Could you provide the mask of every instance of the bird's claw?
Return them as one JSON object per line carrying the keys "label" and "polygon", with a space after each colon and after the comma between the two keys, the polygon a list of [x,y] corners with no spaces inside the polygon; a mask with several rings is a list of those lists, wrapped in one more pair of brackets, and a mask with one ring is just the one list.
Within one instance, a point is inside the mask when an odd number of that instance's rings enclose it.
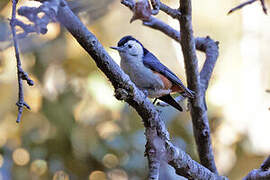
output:
{"label": "bird's claw", "polygon": [[153,105],[155,105],[155,104],[158,99],[159,98],[155,98],[153,102]]}
{"label": "bird's claw", "polygon": [[148,97],[149,94],[147,90],[142,90],[143,94],[144,92],[145,97]]}

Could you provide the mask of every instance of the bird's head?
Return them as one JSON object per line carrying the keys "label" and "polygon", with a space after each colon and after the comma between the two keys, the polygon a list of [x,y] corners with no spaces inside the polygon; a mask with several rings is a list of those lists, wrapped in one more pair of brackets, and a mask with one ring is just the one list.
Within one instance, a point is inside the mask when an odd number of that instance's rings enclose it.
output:
{"label": "bird's head", "polygon": [[117,50],[122,58],[130,58],[134,57],[141,58],[143,57],[146,50],[140,42],[131,36],[126,36],[122,38],[120,38],[122,39],[118,42],[117,47],[110,47],[113,49]]}

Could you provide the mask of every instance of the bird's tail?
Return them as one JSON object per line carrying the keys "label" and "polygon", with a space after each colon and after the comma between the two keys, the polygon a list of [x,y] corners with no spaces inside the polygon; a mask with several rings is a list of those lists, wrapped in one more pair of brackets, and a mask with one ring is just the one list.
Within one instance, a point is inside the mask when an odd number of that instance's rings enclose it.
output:
{"label": "bird's tail", "polygon": [[186,90],[182,93],[181,94],[186,97],[193,98],[194,98],[196,93],[193,91],[187,88],[184,89]]}
{"label": "bird's tail", "polygon": [[182,107],[178,104],[170,94],[157,98],[160,99],[162,101],[163,101],[177,109],[177,110],[182,111],[183,111]]}

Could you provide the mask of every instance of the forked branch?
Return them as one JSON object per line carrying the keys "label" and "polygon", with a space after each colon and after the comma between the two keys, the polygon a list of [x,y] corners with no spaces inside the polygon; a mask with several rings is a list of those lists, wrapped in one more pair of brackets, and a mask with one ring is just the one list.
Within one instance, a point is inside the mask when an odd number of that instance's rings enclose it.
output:
{"label": "forked branch", "polygon": [[262,8],[263,11],[266,15],[267,13],[267,9],[265,3],[265,1],[263,0],[249,0],[245,2],[244,2],[237,6],[231,9],[228,13],[228,14],[232,14],[231,13],[244,7],[247,5],[254,3],[256,1],[260,1]]}
{"label": "forked branch", "polygon": [[34,82],[30,79],[28,75],[22,68],[19,51],[17,39],[16,30],[15,28],[17,20],[16,17],[16,10],[17,0],[12,0],[12,17],[10,21],[11,30],[12,30],[13,41],[15,52],[16,61],[17,65],[17,69],[18,87],[18,101],[16,104],[18,107],[18,113],[16,122],[19,123],[21,120],[23,109],[25,107],[30,110],[31,109],[29,105],[24,101],[23,82],[23,80],[26,80],[28,85],[33,86],[34,84]]}

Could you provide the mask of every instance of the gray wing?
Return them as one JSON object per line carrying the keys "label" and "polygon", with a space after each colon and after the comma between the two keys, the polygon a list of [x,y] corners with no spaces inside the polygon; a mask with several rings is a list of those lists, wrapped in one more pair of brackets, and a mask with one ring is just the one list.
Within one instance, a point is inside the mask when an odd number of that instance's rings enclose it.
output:
{"label": "gray wing", "polygon": [[166,77],[175,84],[179,86],[184,89],[187,94],[191,97],[195,96],[194,95],[194,92],[185,87],[181,80],[171,71],[156,58],[152,53],[148,52],[147,52],[144,57],[143,60],[144,65],[152,70],[160,73]]}

